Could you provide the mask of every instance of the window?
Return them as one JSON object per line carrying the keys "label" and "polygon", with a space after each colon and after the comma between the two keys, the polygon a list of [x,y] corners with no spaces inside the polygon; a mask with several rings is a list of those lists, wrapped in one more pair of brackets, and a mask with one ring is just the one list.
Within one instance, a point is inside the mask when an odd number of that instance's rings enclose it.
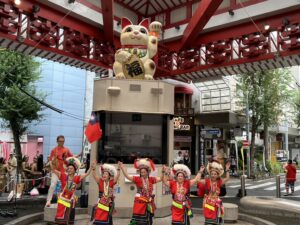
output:
{"label": "window", "polygon": [[107,112],[100,112],[100,121],[103,132],[103,136],[98,146],[98,162],[107,163],[116,163],[121,160],[125,163],[133,163],[136,158],[140,158],[147,157],[153,159],[154,163],[158,164],[162,164],[166,163],[167,149],[167,121],[168,117],[166,115],[146,114],[129,113]]}

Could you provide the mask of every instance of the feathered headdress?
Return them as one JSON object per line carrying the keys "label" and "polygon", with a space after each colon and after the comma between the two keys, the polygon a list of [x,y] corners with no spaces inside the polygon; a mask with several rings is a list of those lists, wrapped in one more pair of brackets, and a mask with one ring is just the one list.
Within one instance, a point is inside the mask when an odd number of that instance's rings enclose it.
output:
{"label": "feathered headdress", "polygon": [[148,172],[155,171],[155,165],[151,159],[147,158],[139,158],[141,159],[136,159],[134,162],[134,168],[136,168],[138,170],[143,169],[143,168],[148,170]]}
{"label": "feathered headdress", "polygon": [[191,172],[189,168],[186,165],[182,164],[175,164],[172,169],[173,172],[176,177],[178,174],[179,173],[183,173],[186,179],[189,179],[191,174]]}
{"label": "feathered headdress", "polygon": [[77,170],[81,167],[81,163],[80,163],[79,159],[78,159],[75,157],[69,157],[67,159],[66,158],[67,166],[71,165],[74,166],[75,170]]}
{"label": "feathered headdress", "polygon": [[214,171],[218,173],[220,177],[221,176],[222,176],[224,172],[224,170],[221,164],[217,161],[213,161],[209,163],[208,162],[207,169],[207,170],[210,175],[211,171]]}
{"label": "feathered headdress", "polygon": [[103,173],[104,172],[108,172],[110,174],[110,178],[112,179],[116,176],[117,172],[116,168],[112,165],[106,164],[102,164],[104,165],[101,165],[99,169],[102,170],[100,171],[102,175]]}

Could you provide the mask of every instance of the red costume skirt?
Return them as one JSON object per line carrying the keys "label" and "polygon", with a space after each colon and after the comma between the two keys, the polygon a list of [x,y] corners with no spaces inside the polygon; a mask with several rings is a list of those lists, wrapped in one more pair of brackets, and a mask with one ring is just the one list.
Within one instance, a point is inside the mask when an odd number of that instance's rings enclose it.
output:
{"label": "red costume skirt", "polygon": [[182,202],[178,202],[173,200],[171,209],[172,215],[172,225],[189,225],[190,223],[189,217],[192,215],[191,211],[189,206],[184,205]]}
{"label": "red costume skirt", "polygon": [[203,212],[205,219],[205,225],[217,225],[222,224],[224,212],[224,209],[222,205],[222,201],[219,198],[215,199],[207,197],[204,199],[203,206]]}
{"label": "red costume skirt", "polygon": [[73,200],[68,200],[59,198],[58,200],[57,207],[57,211],[55,219],[55,223],[57,224],[72,225],[74,224],[75,216],[75,201]]}
{"label": "red costume skirt", "polygon": [[112,203],[108,203],[103,199],[101,198],[96,206],[95,205],[94,212],[94,220],[93,225],[111,225],[113,224],[112,219],[112,213],[114,209],[114,204]]}
{"label": "red costume skirt", "polygon": [[144,197],[136,197],[134,201],[133,212],[131,223],[131,224],[142,225],[152,225],[153,221],[152,220],[153,214],[154,216],[155,207],[154,200],[153,198],[149,199],[148,199]]}

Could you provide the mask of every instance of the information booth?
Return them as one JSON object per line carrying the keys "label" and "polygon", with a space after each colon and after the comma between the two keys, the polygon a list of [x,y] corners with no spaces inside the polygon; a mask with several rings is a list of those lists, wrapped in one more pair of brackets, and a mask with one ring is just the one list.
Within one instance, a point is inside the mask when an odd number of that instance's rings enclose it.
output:
{"label": "information booth", "polygon": [[[162,81],[148,80],[130,80],[102,79],[95,82],[94,87],[93,110],[99,118],[101,127],[103,134],[101,140],[92,144],[91,161],[97,160],[98,164],[103,163],[117,164],[118,161],[122,161],[125,165],[127,170],[130,175],[137,175],[133,165],[134,160],[139,157],[147,157],[152,159],[156,166],[156,171],[152,174],[158,177],[161,173],[162,164],[170,164],[173,158],[174,127],[173,125],[174,103],[174,85]],[[131,217],[134,196],[136,191],[135,185],[126,179],[121,172],[120,180],[116,186],[115,195],[116,217]],[[156,184],[154,189],[155,201],[157,209],[155,213],[157,217],[165,216],[170,214],[171,196],[167,188],[161,182]],[[96,202],[98,197],[98,187],[94,180],[90,178],[89,191],[89,211]]]}

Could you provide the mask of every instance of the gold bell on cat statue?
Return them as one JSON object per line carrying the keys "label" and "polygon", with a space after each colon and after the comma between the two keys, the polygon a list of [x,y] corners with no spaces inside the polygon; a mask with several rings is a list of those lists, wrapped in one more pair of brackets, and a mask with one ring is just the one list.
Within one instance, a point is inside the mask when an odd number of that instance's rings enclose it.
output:
{"label": "gold bell on cat statue", "polygon": [[115,61],[113,67],[113,69],[117,79],[145,79],[152,80],[155,73],[156,67],[155,63],[152,59],[157,53],[158,42],[158,38],[160,35],[162,27],[161,23],[156,21],[152,22],[149,26],[149,19],[145,19],[138,25],[133,25],[131,21],[126,18],[122,18],[122,29],[120,37],[122,48],[117,50],[115,54]]}

